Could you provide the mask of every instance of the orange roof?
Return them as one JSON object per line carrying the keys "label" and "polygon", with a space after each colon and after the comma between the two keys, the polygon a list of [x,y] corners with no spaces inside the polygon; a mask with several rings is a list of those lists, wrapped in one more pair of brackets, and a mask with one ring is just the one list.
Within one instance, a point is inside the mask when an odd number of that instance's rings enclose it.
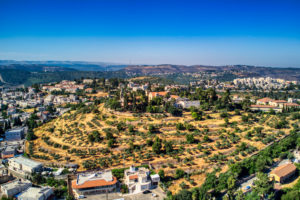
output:
{"label": "orange roof", "polygon": [[131,180],[138,179],[138,175],[130,175],[129,178]]}
{"label": "orange roof", "polygon": [[286,103],[288,101],[282,100],[274,100],[271,102],[280,103]]}
{"label": "orange roof", "polygon": [[166,92],[151,92],[152,96],[158,96],[156,95],[163,96],[164,96],[168,93]]}
{"label": "orange roof", "polygon": [[76,185],[77,181],[75,180],[72,181],[72,188],[77,189],[90,188],[104,186],[108,186],[113,185],[117,183],[117,179],[114,177],[113,176],[113,181],[111,181],[107,182],[106,180],[102,179],[87,181],[80,185]]}
{"label": "orange roof", "polygon": [[271,170],[271,174],[274,174],[278,176],[279,177],[284,177],[295,171],[296,171],[296,166],[294,164],[290,163],[288,163],[288,164],[280,166],[276,168],[272,171]]}
{"label": "orange roof", "polygon": [[272,99],[267,97],[265,98],[259,99],[256,101],[265,102],[269,102],[274,100]]}
{"label": "orange roof", "polygon": [[299,104],[295,103],[287,103],[283,105],[288,106],[294,107],[293,106],[295,107],[300,106]]}
{"label": "orange roof", "polygon": [[256,108],[256,107],[259,108],[277,108],[275,106],[267,105],[251,105],[251,107]]}
{"label": "orange roof", "polygon": [[178,99],[180,97],[177,95],[170,95],[170,98]]}
{"label": "orange roof", "polygon": [[3,155],[2,158],[10,158],[14,157],[14,154],[10,154],[6,155]]}

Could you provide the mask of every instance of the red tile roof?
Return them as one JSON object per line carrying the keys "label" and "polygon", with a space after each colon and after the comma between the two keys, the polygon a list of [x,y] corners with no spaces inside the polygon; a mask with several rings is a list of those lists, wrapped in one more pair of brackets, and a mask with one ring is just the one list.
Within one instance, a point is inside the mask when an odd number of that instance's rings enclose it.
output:
{"label": "red tile roof", "polygon": [[2,155],[2,158],[10,158],[14,157],[14,154],[10,154],[6,155]]}
{"label": "red tile roof", "polygon": [[154,96],[154,97],[158,95],[160,96],[164,96],[168,93],[166,92],[151,92],[152,96]]}
{"label": "red tile roof", "polygon": [[266,97],[267,98],[258,99],[257,101],[263,102],[267,102],[274,101],[273,99]]}
{"label": "red tile roof", "polygon": [[109,186],[113,185],[117,183],[117,179],[114,177],[113,176],[113,181],[111,181],[107,182],[106,180],[102,179],[87,181],[80,185],[77,185],[77,181],[75,180],[72,181],[72,188],[77,189],[90,188],[104,186]]}
{"label": "red tile roof", "polygon": [[178,99],[179,97],[180,96],[174,95],[170,95],[170,98]]}
{"label": "red tile roof", "polygon": [[295,171],[296,171],[296,166],[294,164],[290,163],[288,163],[288,164],[280,166],[276,168],[272,171],[271,170],[271,174],[274,174],[278,176],[279,177],[284,177]]}
{"label": "red tile roof", "polygon": [[138,179],[138,175],[130,175],[129,178],[131,180]]}
{"label": "red tile roof", "polygon": [[299,104],[295,103],[288,103],[284,104],[285,106],[292,107],[296,107],[300,106]]}
{"label": "red tile roof", "polygon": [[282,100],[274,100],[271,102],[280,103],[286,103],[288,101]]}
{"label": "red tile roof", "polygon": [[267,105],[251,105],[251,107],[256,108],[277,108],[275,106]]}

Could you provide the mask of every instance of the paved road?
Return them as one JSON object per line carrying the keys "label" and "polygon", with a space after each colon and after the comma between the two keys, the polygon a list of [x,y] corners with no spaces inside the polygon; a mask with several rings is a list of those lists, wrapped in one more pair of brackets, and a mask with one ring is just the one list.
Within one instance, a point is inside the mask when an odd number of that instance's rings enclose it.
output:
{"label": "paved road", "polygon": [[[83,200],[112,200],[124,198],[124,200],[163,200],[166,196],[160,188],[155,188],[157,189],[151,190],[151,193],[145,194],[141,193],[137,194],[131,194],[123,195],[120,193],[111,193],[107,195],[105,194],[93,195],[89,195]],[[153,193],[156,194],[156,197],[152,196]]]}

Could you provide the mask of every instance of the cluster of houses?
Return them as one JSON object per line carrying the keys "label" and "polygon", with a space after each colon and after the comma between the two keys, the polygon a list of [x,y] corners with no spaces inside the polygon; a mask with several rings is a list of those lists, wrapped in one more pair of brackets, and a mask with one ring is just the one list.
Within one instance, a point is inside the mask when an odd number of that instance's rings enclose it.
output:
{"label": "cluster of houses", "polygon": [[[49,187],[33,187],[31,182],[29,179],[33,173],[42,173],[44,169],[45,169],[41,163],[22,156],[17,156],[6,160],[8,160],[6,167],[2,167],[0,171],[3,172],[2,168],[6,169],[6,173],[1,173],[2,176],[11,177],[4,181],[0,178],[0,187],[2,195],[11,198],[15,198],[19,200],[32,199],[47,200],[53,198],[53,189]],[[112,193],[120,191],[120,181],[113,175],[111,170],[102,170],[104,171],[85,172],[76,174],[76,178],[71,183],[71,187],[74,197],[79,198],[88,195]],[[134,194],[153,189],[158,186],[160,179],[159,174],[151,174],[151,172],[148,168],[131,166],[130,168],[125,170],[123,182],[127,187],[130,194]]]}
{"label": "cluster of houses", "polygon": [[32,182],[27,179],[33,173],[42,171],[43,167],[41,163],[32,160],[22,156],[18,156],[13,158],[8,159],[7,167],[6,171],[8,172],[2,174],[0,181],[1,187],[0,185],[1,193],[2,197],[13,198],[19,200],[45,200],[54,199],[54,190],[49,187],[41,187],[33,186]]}
{"label": "cluster of houses", "polygon": [[269,111],[273,110],[276,112],[282,112],[283,108],[300,108],[300,106],[298,103],[294,103],[299,101],[296,100],[291,98],[288,99],[288,101],[284,100],[275,100],[267,97],[265,98],[259,99],[257,100],[255,105],[251,105],[251,110],[254,111]]}
{"label": "cluster of houses", "polygon": [[83,90],[86,86],[85,84],[77,84],[75,83],[77,82],[73,81],[64,80],[57,84],[53,85],[46,85],[42,87],[43,90],[52,92],[53,91],[64,91],[70,93],[75,93],[79,90]]}
{"label": "cluster of houses", "polygon": [[[100,171],[88,173],[82,173],[78,174],[76,179],[72,181],[72,188],[74,196],[77,197],[94,194],[102,194],[116,192],[118,191],[119,183],[116,177],[115,178],[110,170],[103,170],[105,171]],[[132,166],[124,171],[124,178],[123,182],[127,187],[130,194],[140,193],[141,192],[152,189],[157,187],[160,180],[159,174],[151,174],[149,169],[142,167],[138,167]]]}
{"label": "cluster of houses", "polygon": [[287,87],[291,84],[297,85],[296,84],[299,82],[295,81],[287,81],[283,79],[279,79],[268,77],[261,77],[257,78],[253,77],[254,78],[241,78],[235,79],[233,80],[233,84],[237,87],[241,87],[246,86],[252,88],[254,87],[259,88],[266,90],[271,89],[282,89]]}
{"label": "cluster of houses", "polygon": [[[171,96],[167,99],[164,100],[169,101],[171,101],[173,98],[175,101],[174,105],[181,108],[186,109],[193,107],[198,108],[200,107],[200,101],[198,100],[193,100],[195,101],[190,100],[187,98],[183,98],[176,95],[169,95]],[[148,99],[151,100],[158,97],[166,98],[166,97],[168,93],[167,91],[162,91],[164,92],[149,92],[148,95]]]}

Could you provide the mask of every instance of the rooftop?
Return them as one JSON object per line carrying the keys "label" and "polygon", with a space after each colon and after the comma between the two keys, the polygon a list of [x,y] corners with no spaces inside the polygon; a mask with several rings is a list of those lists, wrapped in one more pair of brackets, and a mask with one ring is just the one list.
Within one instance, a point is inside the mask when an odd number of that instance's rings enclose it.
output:
{"label": "rooftop", "polygon": [[252,108],[277,108],[277,107],[269,105],[251,105]]}
{"label": "rooftop", "polygon": [[53,190],[49,187],[44,187],[40,188],[34,187],[29,187],[29,188],[21,193],[18,197],[24,199],[31,198],[38,199],[42,196],[44,196],[44,194],[49,192]]}
{"label": "rooftop", "polygon": [[267,97],[265,98],[259,99],[256,101],[265,102],[273,101],[273,99]]}
{"label": "rooftop", "polygon": [[30,159],[26,158],[22,156],[18,156],[18,157],[11,158],[10,161],[11,161],[24,165],[28,166],[32,168],[38,167],[42,165],[40,162],[34,161]]}
{"label": "rooftop", "polygon": [[116,184],[117,180],[114,176],[113,178],[111,171],[105,171],[101,172],[91,173],[86,173],[78,174],[77,179],[73,181],[72,182],[72,188],[79,189],[86,188],[90,188],[95,187],[112,185]]}
{"label": "rooftop", "polygon": [[274,174],[278,176],[279,177],[284,177],[292,172],[296,171],[296,166],[294,164],[290,163],[283,165],[276,168],[270,173],[273,174]]}
{"label": "rooftop", "polygon": [[9,182],[1,185],[1,189],[2,188],[5,190],[9,190],[14,188],[23,186],[28,184],[32,184],[31,183],[29,180],[25,180],[19,181],[20,180],[16,180]]}

